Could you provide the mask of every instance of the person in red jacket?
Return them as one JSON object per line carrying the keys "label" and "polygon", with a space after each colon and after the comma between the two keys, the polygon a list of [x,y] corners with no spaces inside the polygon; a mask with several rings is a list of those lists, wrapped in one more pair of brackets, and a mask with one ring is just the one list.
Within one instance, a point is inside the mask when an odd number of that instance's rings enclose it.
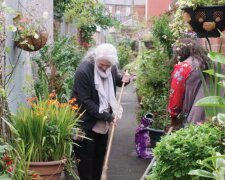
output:
{"label": "person in red jacket", "polygon": [[[171,76],[170,96],[169,97],[168,110],[170,114],[171,122],[171,126],[178,128],[186,124],[191,122],[195,123],[200,122],[205,119],[205,115],[204,108],[195,106],[194,105],[196,101],[204,97],[203,87],[202,83],[201,76],[202,71],[207,69],[208,67],[209,58],[207,56],[207,52],[197,41],[190,38],[184,38],[179,40],[178,45],[173,47],[173,58],[172,58],[174,66]],[[182,113],[182,118],[180,117]]]}

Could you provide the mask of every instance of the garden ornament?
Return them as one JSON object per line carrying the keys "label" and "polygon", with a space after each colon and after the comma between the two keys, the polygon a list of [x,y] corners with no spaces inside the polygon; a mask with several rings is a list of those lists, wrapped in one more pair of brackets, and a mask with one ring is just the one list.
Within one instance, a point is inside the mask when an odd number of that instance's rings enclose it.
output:
{"label": "garden ornament", "polygon": [[149,128],[152,124],[153,120],[153,116],[154,117],[152,113],[149,113],[147,114],[141,118],[141,121],[139,125],[136,130],[135,135],[135,140],[136,150],[138,157],[145,159],[152,159],[153,157],[153,155],[150,146],[151,148],[151,140],[149,134]]}
{"label": "garden ornament", "polygon": [[225,28],[225,24],[224,26],[225,21],[224,14],[225,10],[225,6],[200,6],[195,9],[192,8],[194,7],[188,7],[186,6],[181,8],[184,12],[183,17],[185,22],[187,22],[190,26],[193,31],[197,32],[199,38],[200,37],[218,37],[220,36],[220,32],[218,31],[223,31]]}

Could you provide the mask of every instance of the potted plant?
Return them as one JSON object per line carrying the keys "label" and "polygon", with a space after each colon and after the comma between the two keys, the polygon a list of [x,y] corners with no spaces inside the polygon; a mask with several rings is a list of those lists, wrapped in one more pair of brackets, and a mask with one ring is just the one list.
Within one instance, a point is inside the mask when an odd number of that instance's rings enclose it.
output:
{"label": "potted plant", "polygon": [[17,12],[15,17],[13,18],[15,34],[14,39],[15,43],[17,47],[22,49],[26,51],[36,51],[40,49],[46,44],[48,37],[48,32],[47,32],[45,27],[44,26],[44,21],[47,19],[48,13],[46,12],[43,13],[43,17],[39,20],[34,19],[36,18],[31,18],[25,15],[20,12]]}
{"label": "potted plant", "polygon": [[153,43],[152,38],[153,40],[152,34],[147,34],[149,35],[144,36],[143,40],[144,44],[147,49],[153,49],[154,47],[153,48]]}
{"label": "potted plant", "polygon": [[51,93],[48,100],[37,100],[37,98],[33,98],[27,99],[31,106],[32,107],[22,106],[19,108],[17,113],[12,118],[12,122],[6,122],[9,126],[17,139],[19,139],[23,141],[25,152],[25,154],[29,154],[26,159],[29,164],[29,169],[39,174],[43,179],[54,180],[59,180],[62,171],[67,160],[71,157],[72,149],[72,141],[73,129],[76,123],[79,118],[77,104],[74,105],[75,99],[70,100],[68,103],[60,103],[58,102],[54,93]]}
{"label": "potted plant", "polygon": [[191,27],[191,29],[197,33],[198,37],[219,37],[220,35],[219,31],[217,30],[223,31],[225,28],[225,0],[188,0],[190,1],[182,0],[178,0],[178,4],[184,12],[183,17],[184,15],[184,19]]}

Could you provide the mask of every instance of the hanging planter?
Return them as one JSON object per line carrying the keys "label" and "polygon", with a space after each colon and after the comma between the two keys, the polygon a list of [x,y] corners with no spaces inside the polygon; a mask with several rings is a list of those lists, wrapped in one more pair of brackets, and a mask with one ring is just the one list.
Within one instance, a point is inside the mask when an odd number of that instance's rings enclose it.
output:
{"label": "hanging planter", "polygon": [[38,19],[37,19],[30,14],[24,14],[21,12],[17,12],[15,17],[13,18],[14,28],[15,29],[14,40],[17,47],[22,49],[26,51],[36,51],[42,48],[46,43],[48,39],[48,33],[44,25],[47,18],[48,13],[46,12],[43,13],[43,17]]}
{"label": "hanging planter", "polygon": [[225,28],[225,6],[220,6],[214,5],[216,6],[199,6],[195,9],[194,9],[191,7],[183,7],[182,9],[184,12],[184,20],[190,25],[190,29],[195,32],[196,32],[198,37],[202,38],[203,37],[218,37],[220,36],[220,32],[218,31],[223,31]]}
{"label": "hanging planter", "polygon": [[48,32],[46,31],[40,31],[42,32],[38,33],[36,37],[34,36],[29,36],[22,38],[21,38],[17,41],[15,41],[15,43],[17,47],[22,49],[26,51],[32,52],[33,51],[37,51],[43,47],[46,43],[48,39]]}

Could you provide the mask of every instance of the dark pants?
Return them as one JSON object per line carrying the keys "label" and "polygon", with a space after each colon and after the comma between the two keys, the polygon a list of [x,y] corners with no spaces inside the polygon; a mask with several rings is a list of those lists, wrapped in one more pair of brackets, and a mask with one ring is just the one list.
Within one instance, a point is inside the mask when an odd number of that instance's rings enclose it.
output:
{"label": "dark pants", "polygon": [[106,151],[107,141],[108,137],[108,133],[104,135],[96,133],[90,130],[85,130],[85,136],[93,140],[91,140],[83,138],[83,140],[75,141],[79,146],[75,145],[74,146],[74,150],[77,161],[77,165],[79,176],[81,180],[100,180],[101,178],[102,169],[104,158]]}

